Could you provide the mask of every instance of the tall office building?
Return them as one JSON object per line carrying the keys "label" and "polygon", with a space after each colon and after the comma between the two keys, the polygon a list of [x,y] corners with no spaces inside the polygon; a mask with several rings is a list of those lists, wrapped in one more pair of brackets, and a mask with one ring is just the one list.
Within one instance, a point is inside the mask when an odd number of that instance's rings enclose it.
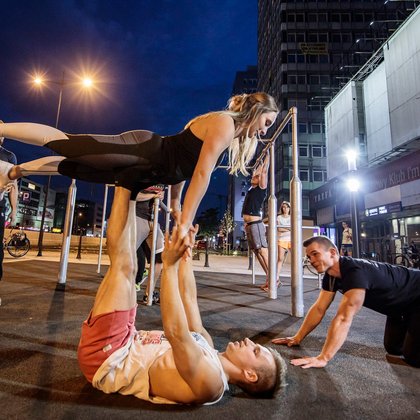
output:
{"label": "tall office building", "polygon": [[[292,1],[288,0],[258,0],[258,90],[266,91],[276,98],[281,110],[279,121],[286,116],[289,109],[295,105],[298,110],[299,175],[302,182],[303,198],[302,202],[303,216],[310,216],[309,197],[310,191],[323,185],[327,180],[324,108],[333,96],[369,58],[371,54],[408,15],[415,5],[413,1],[395,1],[373,0],[369,1],[343,0],[339,1],[321,0]],[[291,162],[291,130],[288,126],[276,142],[276,195],[280,200],[289,198],[289,185],[292,173]],[[365,150],[364,137],[360,136],[360,150]]]}

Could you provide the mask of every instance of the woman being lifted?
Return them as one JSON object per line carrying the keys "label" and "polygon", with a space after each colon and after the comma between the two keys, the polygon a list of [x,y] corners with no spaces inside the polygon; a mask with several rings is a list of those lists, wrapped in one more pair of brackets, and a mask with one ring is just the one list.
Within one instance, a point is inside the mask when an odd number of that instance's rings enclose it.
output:
{"label": "woman being lifted", "polygon": [[[200,203],[208,187],[212,172],[220,163],[226,150],[229,152],[229,168],[231,174],[243,173],[248,174],[246,166],[254,154],[260,136],[264,136],[278,115],[278,108],[273,97],[265,93],[259,93],[236,95],[229,99],[226,110],[211,112],[192,119],[179,134],[163,137],[150,131],[140,130],[129,131],[118,135],[81,135],[67,134],[53,127],[31,123],[10,123],[0,124],[0,135],[34,145],[44,146],[61,156],[51,156],[18,165],[0,162],[0,187],[21,176],[62,174],[80,180],[121,186],[131,191],[131,199],[134,200],[138,191],[159,183],[173,185],[171,206],[180,231],[183,238],[191,226]],[[183,208],[181,214],[180,199],[184,184],[189,178],[191,181],[185,196]]]}

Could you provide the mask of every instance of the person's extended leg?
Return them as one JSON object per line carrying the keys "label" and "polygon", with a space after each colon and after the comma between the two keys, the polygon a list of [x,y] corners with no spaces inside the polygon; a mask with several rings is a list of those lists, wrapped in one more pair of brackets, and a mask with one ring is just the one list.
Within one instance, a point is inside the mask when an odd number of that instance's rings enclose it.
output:
{"label": "person's extended leg", "polygon": [[408,315],[407,326],[407,330],[402,350],[402,353],[406,362],[412,366],[420,368],[420,312],[418,309],[417,312],[412,313]]}
{"label": "person's extended leg", "polygon": [[0,137],[5,137],[33,145],[44,146],[48,143],[55,140],[64,140],[68,139],[66,134],[56,128],[45,125],[33,123],[2,123],[0,126]]}
{"label": "person's extended leg", "polygon": [[391,355],[399,356],[403,354],[403,346],[404,340],[407,330],[407,324],[402,316],[398,316],[392,317],[388,316],[386,322],[385,330],[384,335],[384,346],[387,352]]}
{"label": "person's extended leg", "polygon": [[97,292],[92,311],[92,317],[105,313],[128,310],[132,309],[136,304],[136,292],[134,279],[136,275],[137,267],[136,249],[135,208],[135,202],[129,200],[131,192],[123,188],[116,187],[107,233],[107,246],[110,259],[110,266]]}

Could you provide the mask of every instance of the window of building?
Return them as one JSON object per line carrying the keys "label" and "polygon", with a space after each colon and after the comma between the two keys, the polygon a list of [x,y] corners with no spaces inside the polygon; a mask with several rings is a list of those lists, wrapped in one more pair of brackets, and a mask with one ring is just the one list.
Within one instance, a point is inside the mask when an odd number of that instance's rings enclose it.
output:
{"label": "window of building", "polygon": [[319,63],[328,63],[329,61],[329,57],[326,53],[325,55],[319,55]]}
{"label": "window of building", "polygon": [[328,75],[320,75],[320,84],[323,85],[329,85],[330,81],[330,76]]}
{"label": "window of building", "polygon": [[343,43],[348,43],[352,42],[352,40],[351,33],[343,33],[342,32],[341,37]]}
{"label": "window of building", "polygon": [[323,171],[321,170],[313,170],[313,181],[316,182],[322,182],[324,180],[323,177]]}
{"label": "window of building", "polygon": [[305,17],[304,13],[297,13],[296,16],[296,22],[303,22],[305,21]]}
{"label": "window of building", "polygon": [[318,36],[318,42],[328,42],[328,34],[326,33],[319,33]]}
{"label": "window of building", "polygon": [[305,42],[305,33],[299,33],[301,32],[297,33],[296,34],[296,42]]}
{"label": "window of building", "polygon": [[[311,132],[315,134],[318,134],[322,132],[321,129],[321,123],[311,123]],[[316,157],[322,157],[320,156],[315,156],[314,151],[314,149],[320,147],[318,146],[313,146],[312,148],[313,152],[313,156]],[[321,155],[322,155],[322,150],[320,151]]]}
{"label": "window of building", "polygon": [[299,176],[300,180],[304,182],[305,181],[309,181],[309,170],[307,169],[300,169],[299,172]]}
{"label": "window of building", "polygon": [[302,85],[306,84],[306,75],[297,75],[297,84]]}
{"label": "window of building", "polygon": [[311,75],[313,74],[309,75],[309,84],[314,85],[319,85],[320,83],[320,76],[318,75]]}
{"label": "window of building", "polygon": [[322,146],[312,146],[312,156],[315,157],[319,157],[319,158],[323,157],[323,150]]}
{"label": "window of building", "polygon": [[294,54],[288,54],[287,57],[287,62],[290,63],[295,63],[296,61],[296,55]]}
{"label": "window of building", "polygon": [[305,63],[305,55],[301,54],[298,54],[296,55],[297,59],[297,63]]}
{"label": "window of building", "polygon": [[308,22],[313,23],[317,22],[317,14],[315,13],[308,13],[307,17],[308,21]]}
{"label": "window of building", "polygon": [[290,73],[287,77],[287,83],[289,84],[293,84],[293,85],[297,83],[297,76],[295,75],[290,75]]}
{"label": "window of building", "polygon": [[318,33],[308,33],[308,34],[307,38],[308,42],[316,42],[314,43],[318,42]]}
{"label": "window of building", "polygon": [[341,22],[350,22],[350,14],[348,13],[342,13],[341,16]]}
{"label": "window of building", "polygon": [[338,23],[340,22],[340,14],[338,13],[332,13],[331,16],[331,22]]}
{"label": "window of building", "polygon": [[319,13],[318,16],[318,22],[327,22],[328,20],[327,14],[325,13]]}
{"label": "window of building", "polygon": [[306,123],[299,123],[298,126],[298,133],[303,134],[307,133],[308,132],[308,128]]}
{"label": "window of building", "polygon": [[296,33],[288,33],[287,36],[287,42],[296,42]]}
{"label": "window of building", "polygon": [[299,157],[307,157],[309,156],[308,149],[308,145],[300,145],[299,148]]}
{"label": "window of building", "polygon": [[332,33],[331,37],[331,41],[334,43],[341,43],[341,34],[339,33]]}

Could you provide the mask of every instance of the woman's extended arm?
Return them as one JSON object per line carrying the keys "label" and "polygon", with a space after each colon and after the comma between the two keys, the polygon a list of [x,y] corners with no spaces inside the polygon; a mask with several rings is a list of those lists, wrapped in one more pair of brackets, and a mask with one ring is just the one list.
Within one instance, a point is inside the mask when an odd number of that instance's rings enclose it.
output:
{"label": "woman's extended arm", "polygon": [[185,236],[193,221],[200,203],[209,185],[211,174],[220,155],[227,148],[234,137],[234,124],[232,118],[226,115],[219,115],[208,120],[204,119],[197,123],[205,124],[207,125],[200,155],[184,200],[181,219],[182,231]]}

